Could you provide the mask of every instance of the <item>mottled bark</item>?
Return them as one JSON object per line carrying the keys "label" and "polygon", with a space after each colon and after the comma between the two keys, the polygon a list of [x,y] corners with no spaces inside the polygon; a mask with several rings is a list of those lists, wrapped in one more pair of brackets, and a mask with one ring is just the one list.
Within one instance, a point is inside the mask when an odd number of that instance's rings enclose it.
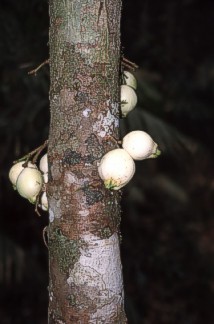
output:
{"label": "mottled bark", "polygon": [[118,145],[111,138],[118,137],[119,117],[119,77],[121,0],[50,0],[50,70],[51,76],[50,95],[51,117],[48,154],[49,162],[49,182],[48,189],[50,222],[49,227],[49,263],[50,269],[49,298],[49,323],[127,323],[124,311],[123,290],[119,244],[120,204],[120,194],[105,189],[97,171],[97,164],[104,154]]}

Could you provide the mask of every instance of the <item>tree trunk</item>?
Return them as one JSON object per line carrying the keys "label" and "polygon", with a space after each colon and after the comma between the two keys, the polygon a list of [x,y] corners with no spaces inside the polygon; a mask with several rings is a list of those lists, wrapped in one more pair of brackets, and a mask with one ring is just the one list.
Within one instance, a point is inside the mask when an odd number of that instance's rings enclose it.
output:
{"label": "tree trunk", "polygon": [[123,323],[127,323],[124,311],[124,299],[119,244],[120,206],[120,192],[105,189],[97,170],[97,164],[103,155],[118,146],[113,137],[118,138],[119,116],[119,87],[120,31],[121,0],[50,0],[50,102],[51,116],[48,153],[49,165],[49,181],[48,188],[49,210],[49,265],[50,271],[49,294],[49,323]]}

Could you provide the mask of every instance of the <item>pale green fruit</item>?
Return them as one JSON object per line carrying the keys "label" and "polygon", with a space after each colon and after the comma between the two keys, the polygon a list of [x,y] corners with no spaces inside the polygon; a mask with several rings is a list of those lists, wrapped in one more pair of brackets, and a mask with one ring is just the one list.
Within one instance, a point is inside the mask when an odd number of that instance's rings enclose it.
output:
{"label": "pale green fruit", "polygon": [[44,173],[43,176],[44,183],[48,183],[48,173]]}
{"label": "pale green fruit", "polygon": [[135,164],[133,160],[129,154],[123,149],[118,148],[120,149],[115,149],[110,151],[104,155],[98,167],[98,171],[101,178],[104,182],[105,187],[109,189],[117,190],[121,188],[127,184],[131,179],[133,176],[135,172]]}
{"label": "pale green fruit", "polygon": [[127,114],[134,109],[137,103],[137,96],[134,90],[134,89],[127,85],[122,85],[121,88],[121,108],[122,116],[125,117],[126,117]]}
{"label": "pale green fruit", "polygon": [[160,152],[157,145],[153,140],[150,135],[143,131],[140,131],[136,130],[138,131],[133,131],[129,133],[123,138],[122,142],[122,146],[134,160],[141,160],[149,158],[154,158],[161,154],[160,153]]}
{"label": "pale green fruit", "polygon": [[41,197],[41,206],[42,210],[47,211],[48,209],[48,203],[46,191],[45,193],[44,191]]}
{"label": "pale green fruit", "polygon": [[[9,172],[9,178],[11,182],[13,185],[14,189],[16,189],[16,185],[17,179],[20,174],[24,169],[23,164],[27,161],[22,161],[17,163],[12,166]],[[29,167],[37,169],[37,166],[36,165],[31,163],[32,162],[28,162],[28,165]]]}
{"label": "pale green fruit", "polygon": [[124,77],[125,85],[127,85],[131,87],[135,90],[137,89],[137,81],[133,74],[128,71],[124,71]]}
{"label": "pale green fruit", "polygon": [[36,169],[28,167],[26,167],[20,174],[18,177],[16,184],[17,190],[20,195],[25,198],[28,199],[31,203],[35,203],[37,196],[40,192],[42,188],[43,183],[43,179],[42,175],[40,171]]}
{"label": "pale green fruit", "polygon": [[39,168],[44,174],[47,173],[48,173],[48,163],[47,154],[48,153],[44,154],[40,160],[39,167]]}

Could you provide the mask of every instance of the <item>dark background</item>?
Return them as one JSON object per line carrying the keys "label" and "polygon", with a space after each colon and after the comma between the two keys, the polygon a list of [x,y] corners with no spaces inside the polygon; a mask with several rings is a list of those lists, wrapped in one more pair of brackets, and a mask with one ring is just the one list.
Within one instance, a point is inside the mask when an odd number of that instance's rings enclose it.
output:
{"label": "dark background", "polygon": [[[147,131],[161,147],[162,155],[158,159],[137,162],[137,171],[132,181],[125,189],[123,199],[122,230],[122,253],[126,300],[126,310],[130,324],[214,324],[214,222],[213,211],[214,189],[213,149],[214,121],[214,47],[213,43],[214,17],[214,2],[206,0],[168,0],[164,1],[152,0],[125,0],[123,5],[122,28],[122,43],[125,56],[139,65],[140,69],[135,74],[138,80],[138,106],[126,119],[121,121],[121,135],[131,130],[139,129]],[[35,214],[33,206],[14,192],[8,180],[8,171],[13,161],[40,145],[48,137],[49,111],[48,91],[49,87],[49,73],[48,66],[43,67],[36,76],[28,76],[27,72],[48,58],[48,4],[46,0],[0,0],[0,72],[1,76],[0,89],[0,324],[47,324],[48,282],[48,267],[47,250],[43,242],[42,231],[48,220],[48,215],[44,212],[40,218]]]}

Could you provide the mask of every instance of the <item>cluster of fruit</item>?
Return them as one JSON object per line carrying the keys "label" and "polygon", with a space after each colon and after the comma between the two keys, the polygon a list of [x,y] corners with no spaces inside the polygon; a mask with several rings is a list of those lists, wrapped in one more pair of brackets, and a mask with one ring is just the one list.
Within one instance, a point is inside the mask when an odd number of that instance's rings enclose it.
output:
{"label": "cluster of fruit", "polygon": [[[136,130],[129,133],[123,138],[122,143],[122,148],[115,149],[110,151],[104,155],[98,167],[98,171],[101,178],[104,182],[105,187],[109,189],[118,190],[124,186],[130,181],[133,176],[135,172],[135,165],[134,160],[142,160],[150,158],[154,158],[161,154],[157,145],[150,136],[150,135],[143,131]],[[121,85],[121,108],[122,116],[125,117],[130,111],[134,109],[137,103],[137,96],[135,92],[137,86],[137,82],[133,74],[128,71],[124,71],[123,79],[125,84]]]}
{"label": "cluster of fruit", "polygon": [[120,95],[121,107],[122,117],[126,117],[127,114],[134,109],[137,103],[137,96],[135,91],[137,88],[137,83],[136,79],[133,74],[128,71],[124,71],[122,75],[122,79],[124,84],[121,85],[120,90]]}
{"label": "cluster of fruit", "polygon": [[[156,144],[150,136],[150,135],[143,131],[136,130],[129,133],[124,137],[121,143],[122,147],[110,151],[103,156],[98,166],[98,172],[101,178],[104,182],[105,187],[108,189],[118,190],[127,184],[133,176],[135,172],[135,165],[134,160],[140,160],[157,157],[160,153]],[[29,200],[31,203],[36,204],[36,211],[38,206],[43,210],[48,211],[48,202],[46,192],[46,185],[48,181],[48,168],[47,153],[41,157],[38,168],[35,162],[35,158],[30,161],[32,155],[30,152],[26,157],[20,160],[12,166],[9,172],[9,178],[15,190],[23,197]],[[129,71],[124,71],[123,78],[124,82],[121,86],[121,108],[122,116],[125,117],[130,111],[134,109],[137,103],[137,96],[135,92],[137,86],[137,82],[134,76]],[[34,150],[33,154],[38,151],[40,153],[44,146],[43,144],[39,149]]]}
{"label": "cluster of fruit", "polygon": [[48,202],[46,192],[46,184],[48,181],[48,169],[47,154],[44,154],[40,160],[39,165],[39,169],[36,164],[31,162],[27,160],[23,160],[18,162],[13,165],[9,172],[9,178],[15,190],[17,190],[20,195],[25,198],[28,199],[30,203],[34,204],[38,202],[38,206],[43,210],[48,211]]}

